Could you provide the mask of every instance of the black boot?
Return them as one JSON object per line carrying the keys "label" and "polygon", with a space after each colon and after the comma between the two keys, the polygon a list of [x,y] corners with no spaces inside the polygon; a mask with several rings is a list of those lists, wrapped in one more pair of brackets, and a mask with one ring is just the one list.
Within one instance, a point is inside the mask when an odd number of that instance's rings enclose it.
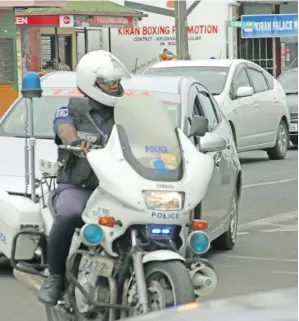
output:
{"label": "black boot", "polygon": [[45,304],[51,306],[55,306],[57,303],[62,297],[64,285],[64,279],[62,276],[58,275],[50,275],[45,281],[41,289],[38,297],[39,301],[40,301]]}

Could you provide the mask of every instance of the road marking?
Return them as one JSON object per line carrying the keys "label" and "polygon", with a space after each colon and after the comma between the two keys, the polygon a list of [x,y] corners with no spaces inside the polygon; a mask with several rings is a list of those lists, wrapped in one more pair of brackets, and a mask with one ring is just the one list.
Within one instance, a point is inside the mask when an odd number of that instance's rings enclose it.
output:
{"label": "road marking", "polygon": [[247,188],[263,186],[279,184],[292,182],[298,180],[298,177],[294,177],[296,178],[285,179],[283,180],[271,181],[267,182],[263,182],[252,184],[243,185],[242,188]]}
{"label": "road marking", "polygon": [[277,228],[281,228],[282,227],[280,224],[286,221],[291,220],[297,220],[298,218],[298,210],[294,211],[283,213],[273,215],[273,216],[260,219],[241,224],[238,225],[239,232],[241,229],[245,230],[251,227],[262,226],[273,226]]}
{"label": "road marking", "polygon": [[[298,275],[298,272],[284,271],[274,270],[270,270],[267,268],[265,268],[259,267],[260,271],[262,269],[264,270],[265,269],[270,272],[276,274],[281,274],[294,275]],[[235,268],[236,266],[237,265],[231,264],[224,264],[218,263],[217,266],[219,268]]]}
{"label": "road marking", "polygon": [[270,258],[257,257],[247,256],[242,256],[226,255],[222,255],[229,258],[241,259],[248,260],[252,260],[269,261],[286,262],[297,263],[298,261],[298,259],[288,259]]}
{"label": "road marking", "polygon": [[298,272],[283,271],[280,271],[270,270],[271,273],[280,274],[296,275],[298,275]]}
{"label": "road marking", "polygon": [[295,225],[284,225],[280,227],[275,229],[262,230],[258,231],[262,233],[267,233],[284,232],[298,232],[298,226],[297,224]]}
{"label": "road marking", "polygon": [[237,232],[237,235],[240,236],[247,235],[251,233],[249,232]]}

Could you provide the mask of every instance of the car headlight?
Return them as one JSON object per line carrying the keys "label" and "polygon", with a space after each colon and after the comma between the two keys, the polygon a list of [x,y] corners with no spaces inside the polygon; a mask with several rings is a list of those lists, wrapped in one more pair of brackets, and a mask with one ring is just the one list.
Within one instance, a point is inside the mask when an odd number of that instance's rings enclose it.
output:
{"label": "car headlight", "polygon": [[169,211],[173,211],[182,210],[184,206],[184,198],[185,194],[182,192],[177,192],[149,191],[143,191],[143,195],[145,203],[148,209],[154,210]]}

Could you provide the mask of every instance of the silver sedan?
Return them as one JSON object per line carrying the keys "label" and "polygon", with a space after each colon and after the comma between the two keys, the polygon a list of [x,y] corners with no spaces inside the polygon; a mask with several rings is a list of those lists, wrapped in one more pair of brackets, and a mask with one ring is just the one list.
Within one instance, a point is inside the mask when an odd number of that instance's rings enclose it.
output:
{"label": "silver sedan", "polygon": [[[136,93],[141,93],[155,97],[164,102],[172,114],[179,128],[187,135],[190,129],[193,116],[196,115],[202,116],[207,118],[209,122],[209,131],[218,134],[227,140],[227,144],[226,149],[220,152],[216,151],[207,153],[214,159],[215,165],[213,176],[209,186],[207,194],[204,200],[195,210],[193,214],[196,219],[204,219],[208,221],[208,233],[212,241],[212,246],[217,249],[224,250],[229,250],[234,247],[236,240],[238,217],[238,207],[241,195],[242,183],[242,175],[241,168],[232,132],[228,122],[211,93],[194,78],[186,77],[135,76],[131,79],[122,82],[128,96]],[[198,140],[191,138],[194,144],[198,145]],[[204,152],[200,146],[198,146],[199,152]]]}

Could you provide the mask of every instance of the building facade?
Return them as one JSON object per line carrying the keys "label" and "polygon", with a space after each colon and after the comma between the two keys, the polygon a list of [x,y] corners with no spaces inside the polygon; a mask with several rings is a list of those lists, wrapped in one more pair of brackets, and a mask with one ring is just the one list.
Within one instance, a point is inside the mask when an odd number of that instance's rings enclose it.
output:
{"label": "building facade", "polygon": [[[261,1],[255,0],[240,1],[230,0],[203,0],[199,1],[187,0],[189,49],[192,59],[205,59],[210,57],[235,59],[242,58],[250,60],[260,65],[276,77],[287,68],[297,64],[298,38],[297,30],[295,34],[287,29],[276,34],[273,30],[268,30],[266,34],[255,30],[244,32],[243,28],[232,28],[227,25],[229,21],[241,21],[243,16],[250,16],[254,21],[254,18],[261,19],[268,25],[277,19],[283,25],[292,19],[293,26],[297,28],[298,14],[298,1],[273,1],[265,0]],[[144,12],[149,15],[138,24],[138,28],[111,28],[111,44],[108,40],[108,31],[103,29],[99,31],[94,30],[90,33],[89,42],[89,50],[100,48],[110,50],[120,58],[132,72],[141,73],[152,64],[159,61],[159,57],[165,48],[175,54],[176,48],[174,13],[173,6],[168,6],[171,1],[161,0],[151,1],[147,0],[133,1],[120,1],[116,2]],[[80,55],[82,49],[84,38],[79,35],[78,40],[78,50]],[[291,18],[285,14],[294,14]],[[288,33],[292,36],[287,37]]]}

